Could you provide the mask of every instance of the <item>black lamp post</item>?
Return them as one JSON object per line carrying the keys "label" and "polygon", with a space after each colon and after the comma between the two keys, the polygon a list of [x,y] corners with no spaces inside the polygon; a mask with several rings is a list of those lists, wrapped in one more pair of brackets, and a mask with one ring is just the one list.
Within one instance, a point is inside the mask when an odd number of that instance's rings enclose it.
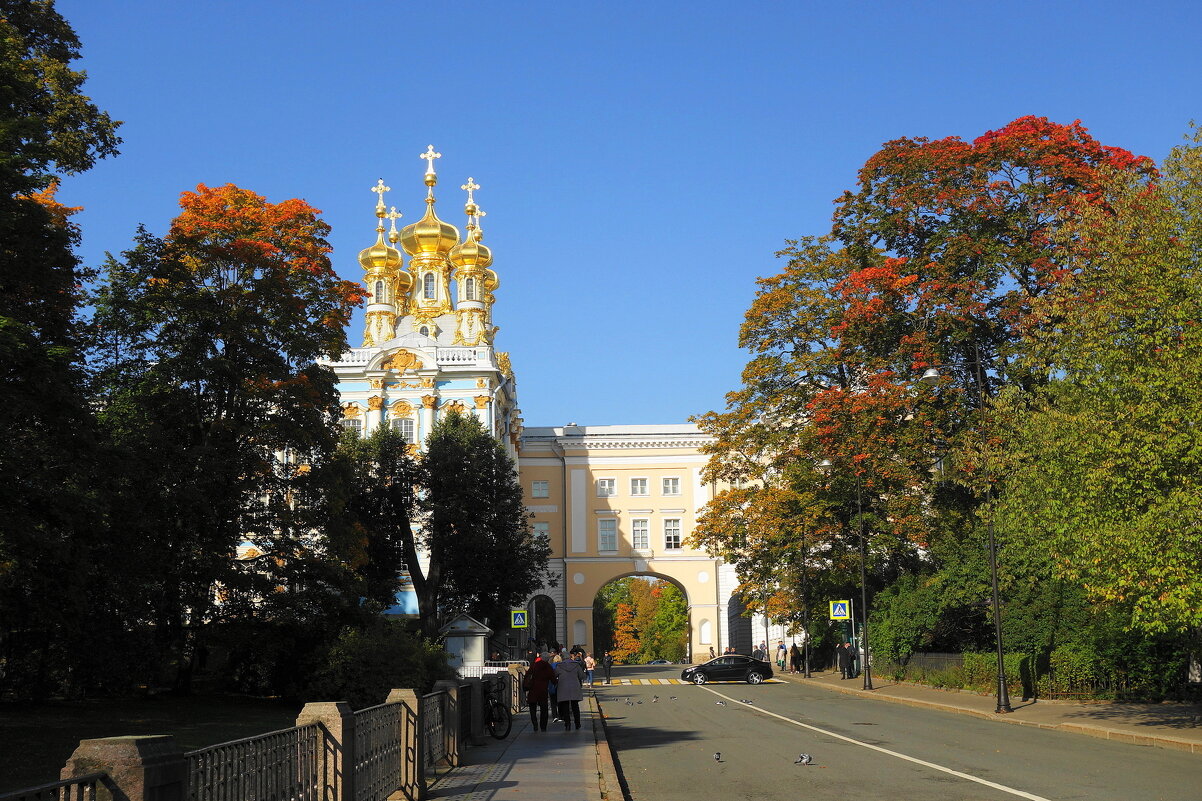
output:
{"label": "black lamp post", "polygon": [[[999,590],[994,523],[991,514],[987,524],[988,542],[988,551],[992,596],[992,610],[995,628],[997,685],[996,694],[997,702],[995,713],[1000,714],[1013,712],[1009,696],[1005,670],[1003,640],[1000,613],[1000,594]],[[975,354],[976,358],[974,368],[980,409],[984,410],[984,395],[979,346],[974,343]],[[991,502],[993,491],[988,461],[985,457],[983,464],[987,495],[987,502]],[[936,367],[930,367],[924,373],[921,380],[927,383],[936,383],[942,376]]]}
{"label": "black lamp post", "polygon": [[[860,476],[856,473],[856,493],[859,541],[861,606],[861,641],[860,645],[863,652],[863,690],[874,690],[871,673],[868,644],[868,610],[866,594],[866,554]],[[818,466],[821,471],[827,473],[834,467],[830,459],[823,459]]]}

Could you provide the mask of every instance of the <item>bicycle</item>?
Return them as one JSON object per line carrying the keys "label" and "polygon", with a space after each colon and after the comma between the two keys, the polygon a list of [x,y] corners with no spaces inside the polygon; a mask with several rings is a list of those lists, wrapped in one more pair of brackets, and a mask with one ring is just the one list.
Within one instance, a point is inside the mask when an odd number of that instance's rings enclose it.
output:
{"label": "bicycle", "polygon": [[498,696],[499,682],[495,680],[483,681],[484,694],[483,713],[484,727],[493,738],[500,740],[506,738],[512,729],[512,717],[508,706]]}

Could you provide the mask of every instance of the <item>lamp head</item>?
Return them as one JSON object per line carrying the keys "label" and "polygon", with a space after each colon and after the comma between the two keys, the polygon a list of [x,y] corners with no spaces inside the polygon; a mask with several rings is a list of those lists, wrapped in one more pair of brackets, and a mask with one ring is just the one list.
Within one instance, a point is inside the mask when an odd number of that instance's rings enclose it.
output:
{"label": "lamp head", "polygon": [[928,384],[933,384],[938,383],[942,376],[940,370],[936,367],[930,367],[925,370],[920,379],[921,382]]}

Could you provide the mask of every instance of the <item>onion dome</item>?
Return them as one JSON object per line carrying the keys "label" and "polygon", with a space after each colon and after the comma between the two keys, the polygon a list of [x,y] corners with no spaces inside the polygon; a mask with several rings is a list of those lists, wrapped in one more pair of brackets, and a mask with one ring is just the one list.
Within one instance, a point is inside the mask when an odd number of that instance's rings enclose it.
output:
{"label": "onion dome", "polygon": [[359,252],[358,261],[365,271],[392,271],[398,269],[402,266],[402,255],[397,249],[385,243],[383,219],[387,216],[385,212],[384,195],[389,190],[381,178],[371,191],[378,193],[378,200],[376,208],[376,215],[378,219],[377,232],[377,241],[371,246]]}
{"label": "onion dome", "polygon": [[428,164],[425,176],[425,183],[429,189],[426,200],[427,208],[422,219],[403,228],[400,234],[400,242],[405,251],[412,256],[432,254],[445,254],[459,242],[459,232],[456,227],[439,219],[434,208],[435,201],[433,189],[437,182],[437,178],[434,168],[434,159],[442,156],[431,147],[420,157],[427,160]]}
{"label": "onion dome", "polygon": [[461,186],[468,194],[464,209],[469,218],[464,242],[453,247],[448,254],[451,261],[456,267],[470,267],[487,268],[492,262],[491,250],[482,243],[482,232],[477,219],[486,215],[474,200],[473,192],[481,187],[474,183],[473,178],[469,177],[467,183]]}

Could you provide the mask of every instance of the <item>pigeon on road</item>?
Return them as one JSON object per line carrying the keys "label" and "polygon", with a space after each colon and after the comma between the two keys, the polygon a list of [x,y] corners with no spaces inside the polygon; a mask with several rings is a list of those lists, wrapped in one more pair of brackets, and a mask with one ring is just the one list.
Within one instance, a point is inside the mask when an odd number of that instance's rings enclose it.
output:
{"label": "pigeon on road", "polygon": [[651,700],[652,703],[657,703],[659,699],[659,695],[653,695],[652,699]]}
{"label": "pigeon on road", "polygon": [[721,760],[721,753],[716,751],[713,755],[714,760],[720,762]]}
{"label": "pigeon on road", "polygon": [[678,697],[676,696],[669,696],[669,700],[674,701],[678,699]]}
{"label": "pigeon on road", "polygon": [[748,705],[752,705],[753,701],[749,699],[740,699],[740,702]]}
{"label": "pigeon on road", "polygon": [[722,706],[726,706],[726,702],[720,700],[716,702],[716,705]]}
{"label": "pigeon on road", "polygon": [[812,756],[806,753],[801,753],[795,761],[794,764],[810,765],[812,762]]}

